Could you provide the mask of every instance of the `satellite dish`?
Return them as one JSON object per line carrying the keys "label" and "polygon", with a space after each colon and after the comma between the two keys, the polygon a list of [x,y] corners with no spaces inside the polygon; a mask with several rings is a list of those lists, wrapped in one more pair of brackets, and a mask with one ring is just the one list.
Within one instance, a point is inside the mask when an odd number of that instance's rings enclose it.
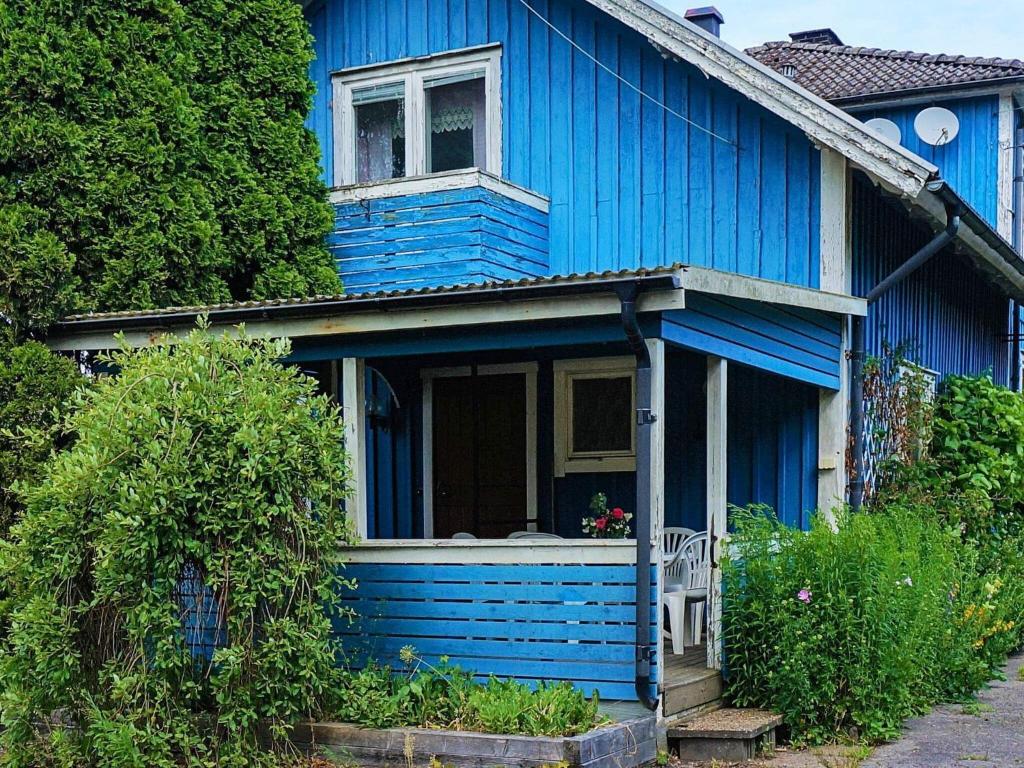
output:
{"label": "satellite dish", "polygon": [[867,126],[884,137],[897,144],[901,143],[902,135],[899,126],[891,120],[884,118],[873,118],[866,122]]}
{"label": "satellite dish", "polygon": [[919,112],[914,121],[914,129],[919,138],[926,143],[933,146],[942,146],[951,142],[957,135],[959,131],[959,121],[956,115],[950,110],[940,107],[929,107]]}

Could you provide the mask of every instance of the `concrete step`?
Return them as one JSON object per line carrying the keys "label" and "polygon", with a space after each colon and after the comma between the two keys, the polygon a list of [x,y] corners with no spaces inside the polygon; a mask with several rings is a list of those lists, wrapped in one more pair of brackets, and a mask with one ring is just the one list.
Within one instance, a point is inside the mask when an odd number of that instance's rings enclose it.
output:
{"label": "concrete step", "polygon": [[750,759],[775,747],[775,730],[782,722],[781,716],[761,709],[739,709],[723,708],[696,717],[670,722],[667,726],[668,751],[683,760],[736,762]]}
{"label": "concrete step", "polygon": [[685,677],[669,681],[663,692],[663,713],[666,718],[684,714],[705,707],[721,700],[723,688],[721,673],[717,670],[703,669],[687,669]]}

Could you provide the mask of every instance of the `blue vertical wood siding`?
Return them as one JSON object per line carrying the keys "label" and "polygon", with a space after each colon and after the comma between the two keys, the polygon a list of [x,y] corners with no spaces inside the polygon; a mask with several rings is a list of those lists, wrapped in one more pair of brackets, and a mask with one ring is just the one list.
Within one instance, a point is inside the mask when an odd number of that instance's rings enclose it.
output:
{"label": "blue vertical wood siding", "polygon": [[704,294],[687,293],[687,309],[663,312],[662,333],[665,339],[682,347],[714,355],[800,381],[833,389],[839,389],[841,328],[839,317],[797,307],[786,307]]}
{"label": "blue vertical wood siding", "polygon": [[[818,388],[735,364],[730,365],[727,412],[729,465],[726,497],[730,505],[767,504],[787,524],[807,529],[817,501]],[[669,349],[667,356],[667,389],[673,394],[666,404],[665,525],[706,529],[706,394],[704,390],[706,358],[683,350]]]}
{"label": "blue vertical wood siding", "polygon": [[902,134],[901,145],[939,167],[941,176],[974,208],[993,226],[997,226],[998,172],[998,96],[992,95],[967,99],[936,102],[933,106],[945,107],[955,113],[960,123],[960,131],[953,141],[938,148],[923,142],[916,134],[913,123],[918,113],[928,105],[921,104],[909,107],[877,109],[853,112],[862,122],[878,116],[896,122]]}
{"label": "blue vertical wood siding", "polygon": [[728,435],[728,501],[732,505],[764,504],[771,507],[785,525],[807,529],[817,505],[818,429],[819,392],[813,387],[797,385],[774,376],[742,366],[731,366],[729,372]]}
{"label": "blue vertical wood siding", "polygon": [[[997,383],[1008,384],[1008,344],[1006,340],[1009,312],[1008,299],[982,276],[976,268],[947,249],[871,306],[865,326],[866,345],[870,354],[881,355],[886,347],[900,350],[905,357],[940,374],[978,374],[990,371]],[[886,199],[862,177],[854,183],[852,231],[853,270],[853,290],[856,295],[864,295],[926,243],[933,235],[928,228],[910,219],[901,207]]]}
{"label": "blue vertical wood siding", "polygon": [[[356,580],[357,588],[343,592],[342,603],[356,614],[355,620],[337,619],[334,625],[349,664],[357,668],[371,659],[399,670],[405,667],[398,657],[402,648],[411,644],[426,661],[437,664],[441,656],[480,676],[512,677],[531,684],[546,680],[568,680],[588,695],[595,690],[606,700],[635,700],[634,682],[635,630],[635,565],[581,565],[568,563],[496,565],[438,563],[400,564],[353,563],[346,567],[345,576]],[[656,585],[651,592],[652,647],[657,641]]]}
{"label": "blue vertical wood siding", "polygon": [[531,0],[532,7],[620,76],[682,115],[726,139],[715,139],[644,98],[574,49],[515,0],[329,0],[307,11],[317,57],[310,71],[319,88],[308,123],[323,145],[324,167],[331,169],[330,71],[488,43],[502,44],[503,177],[550,198],[551,273],[569,273],[683,262],[814,287],[818,285],[819,153],[801,132],[687,64],[665,59],[641,36],[579,0]]}
{"label": "blue vertical wood siding", "polygon": [[336,204],[335,208],[335,228],[326,240],[347,290],[353,292],[419,288],[543,276],[548,274],[548,215],[535,208],[478,186],[466,188]]}

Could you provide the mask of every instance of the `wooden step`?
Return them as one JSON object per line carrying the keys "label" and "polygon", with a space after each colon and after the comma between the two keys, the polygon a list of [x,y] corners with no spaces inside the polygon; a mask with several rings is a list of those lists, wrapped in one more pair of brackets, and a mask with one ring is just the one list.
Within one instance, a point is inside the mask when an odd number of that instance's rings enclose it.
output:
{"label": "wooden step", "polygon": [[773,749],[775,745],[775,730],[782,722],[782,716],[763,710],[722,708],[690,719],[669,723],[667,727],[667,740],[670,753],[674,754],[682,760],[735,762],[752,759],[760,753]]}
{"label": "wooden step", "polygon": [[670,717],[691,711],[719,701],[722,696],[723,687],[721,673],[717,670],[692,668],[687,670],[685,675],[667,681],[663,694],[663,713],[665,717]]}

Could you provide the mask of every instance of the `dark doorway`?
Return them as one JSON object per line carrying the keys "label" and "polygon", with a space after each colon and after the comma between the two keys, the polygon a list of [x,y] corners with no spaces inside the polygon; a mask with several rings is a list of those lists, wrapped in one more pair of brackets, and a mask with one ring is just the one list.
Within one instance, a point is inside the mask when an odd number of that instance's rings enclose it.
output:
{"label": "dark doorway", "polygon": [[479,538],[503,538],[512,532],[526,530],[528,523],[527,416],[526,373],[502,373],[498,374],[440,377],[433,380],[432,401],[433,535],[438,538],[449,538],[459,532],[468,532]]}

